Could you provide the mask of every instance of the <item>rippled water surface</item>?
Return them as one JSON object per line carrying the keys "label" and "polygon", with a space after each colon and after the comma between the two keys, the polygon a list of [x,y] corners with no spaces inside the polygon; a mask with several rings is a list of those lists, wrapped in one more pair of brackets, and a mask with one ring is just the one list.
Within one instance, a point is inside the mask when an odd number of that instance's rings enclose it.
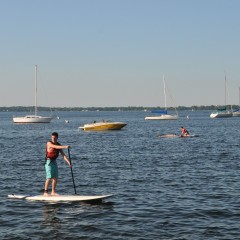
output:
{"label": "rippled water surface", "polygon": [[[59,119],[55,118],[50,124],[19,125],[12,123],[12,113],[0,113],[0,145],[1,149],[0,162],[0,239],[184,239],[238,239],[240,235],[239,221],[240,217],[240,142],[239,138],[240,118],[216,119],[210,119],[208,111],[180,112],[180,119],[176,121],[144,121],[145,112],[123,112],[58,112]],[[59,143],[72,145],[71,154],[75,182],[78,194],[87,195],[114,194],[111,198],[105,200],[102,204],[70,203],[53,204],[23,200],[12,200],[7,198],[7,194],[41,194],[45,178],[44,164],[45,150],[45,145],[53,131],[59,132]],[[120,131],[96,132],[85,132],[77,128],[83,124],[104,119],[126,122],[128,125]],[[74,194],[71,172],[60,156],[58,160],[60,175],[57,189],[59,194]],[[169,133],[180,133],[179,126],[185,126],[190,132],[199,136],[186,139],[177,138],[173,139],[164,139],[158,138],[158,134]],[[70,120],[67,125],[65,119]]]}

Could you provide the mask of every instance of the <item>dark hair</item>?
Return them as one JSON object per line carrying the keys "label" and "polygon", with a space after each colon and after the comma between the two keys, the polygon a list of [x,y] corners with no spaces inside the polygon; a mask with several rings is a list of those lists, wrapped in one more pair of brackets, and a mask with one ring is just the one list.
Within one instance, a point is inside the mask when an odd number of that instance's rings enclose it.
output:
{"label": "dark hair", "polygon": [[53,136],[58,137],[58,133],[57,132],[53,132],[52,135]]}

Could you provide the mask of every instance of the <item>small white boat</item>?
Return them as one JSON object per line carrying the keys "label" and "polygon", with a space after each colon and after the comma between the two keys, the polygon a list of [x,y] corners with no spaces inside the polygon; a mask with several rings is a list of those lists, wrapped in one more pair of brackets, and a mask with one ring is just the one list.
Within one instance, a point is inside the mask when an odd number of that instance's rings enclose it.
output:
{"label": "small white boat", "polygon": [[240,110],[236,111],[233,112],[233,117],[240,117]]}
{"label": "small white boat", "polygon": [[50,123],[50,122],[52,119],[52,117],[46,117],[34,115],[27,115],[23,117],[13,117],[13,122],[16,123]]}
{"label": "small white boat", "polygon": [[166,89],[166,85],[165,80],[163,75],[164,94],[165,108],[165,110],[156,110],[152,111],[152,113],[156,113],[157,115],[150,116],[146,116],[145,119],[146,120],[177,120],[178,118],[178,114],[176,108],[175,109],[176,114],[174,114],[172,115],[168,113],[167,106]]}
{"label": "small white boat", "polygon": [[233,117],[240,117],[240,87],[239,89],[239,109],[233,111]]}
{"label": "small white boat", "polygon": [[122,122],[118,122],[104,121],[101,122],[96,122],[88,124],[84,124],[84,126],[78,128],[85,130],[83,131],[97,131],[114,130],[119,130],[128,124]]}
{"label": "small white boat", "polygon": [[145,117],[145,120],[176,120],[178,119],[178,115],[160,114],[162,115],[153,116],[149,116]]}
{"label": "small white boat", "polygon": [[35,114],[33,115],[27,115],[23,117],[13,117],[13,122],[16,123],[50,123],[50,122],[52,119],[52,117],[45,117],[37,115],[37,65],[35,65]]}
{"label": "small white boat", "polygon": [[210,114],[210,118],[228,118],[233,116],[233,112],[232,111],[228,111],[224,110],[225,111],[220,111],[214,112]]}

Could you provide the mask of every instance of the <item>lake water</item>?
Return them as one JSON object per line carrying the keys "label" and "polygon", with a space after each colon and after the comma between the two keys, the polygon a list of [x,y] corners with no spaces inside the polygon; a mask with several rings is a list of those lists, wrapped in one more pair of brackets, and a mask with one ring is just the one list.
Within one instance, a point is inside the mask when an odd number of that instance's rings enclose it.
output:
{"label": "lake water", "polygon": [[[19,125],[12,122],[13,113],[5,112],[0,112],[0,144],[1,148],[0,163],[0,239],[152,239],[240,239],[239,221],[240,217],[240,142],[239,138],[240,118],[210,119],[208,111],[180,111],[180,119],[176,121],[145,121],[146,112],[67,112],[56,112],[60,119],[55,118],[50,124]],[[107,199],[101,204],[71,203],[62,203],[54,204],[21,200],[12,200],[7,198],[7,194],[40,194],[45,180],[44,160],[45,154],[45,145],[54,130],[59,133],[59,142],[64,145],[71,145],[71,155],[73,166],[73,170],[77,193],[83,195],[114,194],[111,198]],[[85,123],[102,120],[125,121],[128,125],[119,131],[97,132],[85,132],[77,128]],[[60,175],[57,189],[59,194],[74,194],[71,172],[64,160],[60,156],[58,160]],[[173,139],[164,139],[158,138],[158,134],[171,133],[180,133],[179,126],[185,126],[191,133],[199,136],[186,139],[177,138]],[[64,120],[70,120],[67,125]]]}

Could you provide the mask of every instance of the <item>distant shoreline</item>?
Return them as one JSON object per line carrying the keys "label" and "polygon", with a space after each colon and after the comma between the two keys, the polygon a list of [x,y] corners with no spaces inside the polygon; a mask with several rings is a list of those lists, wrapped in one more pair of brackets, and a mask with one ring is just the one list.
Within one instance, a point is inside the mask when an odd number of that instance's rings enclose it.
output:
{"label": "distant shoreline", "polygon": [[[38,107],[38,111],[150,111],[160,109],[164,109],[164,107],[140,107],[131,106],[127,107]],[[178,111],[185,110],[195,111],[200,110],[216,110],[220,108],[221,108],[225,107],[220,105],[219,106],[211,105],[209,106],[190,106],[192,107],[178,106],[177,109]],[[0,107],[0,112],[26,112],[33,111],[34,107],[35,106],[27,106],[29,107],[23,106],[14,106],[10,107]],[[233,109],[237,109],[240,107],[237,105],[233,105],[232,107]],[[176,109],[175,108],[171,107],[170,107],[167,109],[171,111]]]}

